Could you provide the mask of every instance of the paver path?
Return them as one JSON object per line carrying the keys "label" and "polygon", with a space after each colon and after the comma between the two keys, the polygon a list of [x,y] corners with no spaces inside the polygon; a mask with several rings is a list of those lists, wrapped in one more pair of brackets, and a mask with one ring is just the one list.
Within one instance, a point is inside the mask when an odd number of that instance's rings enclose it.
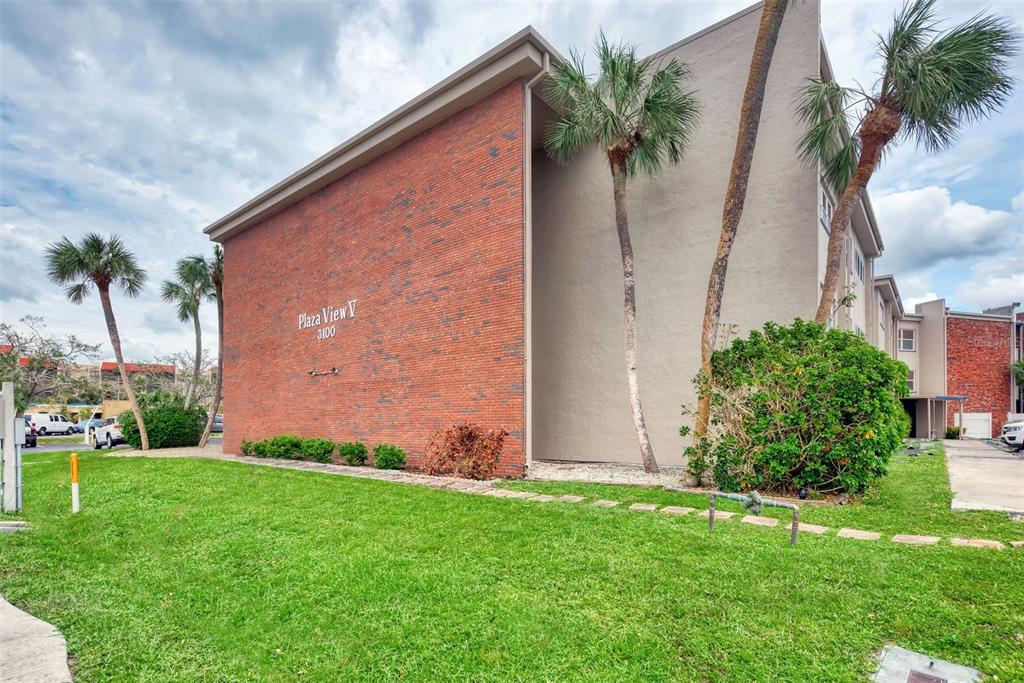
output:
{"label": "paver path", "polygon": [[67,663],[67,650],[64,638],[54,627],[16,608],[0,596],[0,683],[70,683],[72,679]]}
{"label": "paver path", "polygon": [[[239,462],[261,466],[312,471],[390,481],[398,483],[427,485],[435,488],[503,498],[513,498],[542,503],[579,503],[586,499],[580,496],[568,495],[557,496],[495,487],[493,481],[475,481],[458,478],[429,476],[400,470],[377,470],[372,468],[289,460],[268,459],[224,454],[219,444],[202,448],[186,448],[166,449],[144,452],[126,449],[107,452],[107,457],[191,457]],[[627,508],[632,511],[652,512],[659,511],[669,515],[686,515],[694,509],[675,506],[660,507],[652,503],[634,503]],[[870,541],[881,540],[880,532],[842,528],[835,535],[839,537]],[[893,542],[916,545],[932,545],[939,542],[941,538],[898,534],[892,537]],[[981,539],[960,539],[954,545],[962,547],[991,548],[1005,547],[998,541]],[[741,521],[758,526],[773,527],[778,524],[778,519],[747,515]],[[827,527],[803,523],[799,530],[822,535],[828,531]],[[608,500],[594,500],[592,506],[611,508],[620,505],[620,501]],[[716,510],[715,521],[724,521],[734,517],[736,513]],[[706,519],[709,515],[709,509],[696,513]],[[1009,544],[1014,548],[1022,547],[1012,540]]]}
{"label": "paver path", "polygon": [[956,510],[990,510],[1012,512],[1024,514],[1024,459],[1021,455],[1005,451],[979,440],[944,440],[951,489],[954,495],[951,507]]}

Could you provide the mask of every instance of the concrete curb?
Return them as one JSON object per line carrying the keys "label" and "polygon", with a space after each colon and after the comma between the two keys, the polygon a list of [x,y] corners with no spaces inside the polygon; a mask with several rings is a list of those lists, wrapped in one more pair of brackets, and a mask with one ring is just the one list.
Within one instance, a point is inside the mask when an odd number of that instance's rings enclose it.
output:
{"label": "concrete curb", "polygon": [[51,625],[15,607],[0,595],[0,683],[71,683],[73,679],[68,668],[66,643],[64,637]]}

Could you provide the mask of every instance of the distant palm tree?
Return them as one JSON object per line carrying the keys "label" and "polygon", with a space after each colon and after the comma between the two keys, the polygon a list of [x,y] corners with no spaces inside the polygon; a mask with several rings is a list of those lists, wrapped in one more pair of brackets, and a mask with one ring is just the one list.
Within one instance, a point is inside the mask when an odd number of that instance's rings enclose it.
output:
{"label": "distant palm tree", "polygon": [[564,164],[585,148],[597,143],[606,154],[611,172],[616,224],[623,268],[626,368],[630,401],[643,464],[646,471],[657,472],[658,468],[649,439],[640,398],[637,370],[637,344],[634,263],[626,207],[627,178],[639,172],[657,173],[665,161],[674,164],[680,161],[684,148],[695,131],[699,117],[699,104],[692,93],[682,89],[682,81],[688,77],[688,69],[674,58],[665,64],[651,59],[636,59],[636,47],[622,44],[612,46],[601,33],[596,46],[601,74],[592,81],[585,72],[583,56],[573,51],[571,61],[558,64],[551,75],[550,93],[563,113],[545,132],[544,146],[550,156]]}
{"label": "distant palm tree", "polygon": [[[788,1],[784,0],[766,0],[763,7],[755,42],[740,114],[737,141],[724,203],[720,236],[709,279],[701,337],[701,370],[709,380],[712,372],[711,357],[716,344],[728,264],[744,207],[753,156],[758,134],[761,112],[766,90],[766,82]],[[698,439],[707,434],[711,400],[709,394],[699,400],[694,436]]]}
{"label": "distant palm tree", "polygon": [[201,370],[202,352],[202,334],[199,310],[202,300],[212,295],[213,286],[205,258],[199,254],[179,259],[175,269],[175,279],[163,281],[161,288],[161,296],[166,302],[177,304],[177,316],[180,322],[192,321],[194,325],[195,343],[194,365],[191,379],[186,393],[185,402],[186,409],[191,407],[198,383]]}
{"label": "distant palm tree", "polygon": [[224,368],[224,308],[223,291],[224,271],[223,250],[220,245],[215,245],[212,257],[205,262],[213,288],[210,297],[217,304],[218,322],[218,363],[214,397],[208,417],[207,423],[200,441],[200,447],[205,446],[208,441],[211,432],[215,417],[219,410],[222,395]]}
{"label": "distant palm tree", "polygon": [[[877,50],[884,64],[876,92],[870,93],[815,79],[802,90],[797,111],[808,127],[799,144],[801,157],[822,167],[825,181],[841,193],[831,219],[825,279],[815,319],[822,324],[829,319],[838,290],[841,259],[850,217],[890,142],[911,138],[927,152],[939,151],[951,146],[963,124],[983,119],[1004,104],[1011,92],[1010,62],[1017,49],[1018,39],[1007,20],[983,14],[942,32],[934,15],[935,0],[912,0],[896,16],[888,35],[879,39]],[[864,103],[861,114],[850,116],[851,109]],[[850,122],[855,123],[852,135],[848,134]]]}
{"label": "distant palm tree", "polygon": [[138,426],[143,450],[149,450],[148,436],[141,411],[124,363],[119,333],[113,312],[110,295],[110,286],[118,286],[124,294],[131,298],[138,296],[146,279],[146,272],[138,266],[135,256],[128,250],[121,239],[115,236],[107,238],[95,233],[87,233],[77,245],[65,237],[46,248],[46,255],[49,279],[56,284],[66,287],[65,294],[72,303],[80,305],[94,286],[98,292],[120,376]]}

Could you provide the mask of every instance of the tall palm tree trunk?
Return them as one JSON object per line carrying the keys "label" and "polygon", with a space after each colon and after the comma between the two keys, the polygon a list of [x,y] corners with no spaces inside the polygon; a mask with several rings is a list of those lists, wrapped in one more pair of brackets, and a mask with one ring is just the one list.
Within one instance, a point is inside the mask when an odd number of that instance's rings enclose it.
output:
{"label": "tall palm tree trunk", "polygon": [[215,417],[218,412],[222,396],[224,360],[224,314],[222,282],[215,280],[216,300],[218,320],[218,365],[214,396],[207,422],[199,446],[204,447],[209,439]]}
{"label": "tall palm tree trunk", "polygon": [[143,450],[149,450],[148,436],[142,414],[129,378],[125,365],[122,352],[119,334],[112,309],[112,305],[108,288],[103,286],[97,286],[111,343],[113,348],[121,379],[138,426]]}
{"label": "tall palm tree trunk", "polygon": [[624,287],[624,310],[626,366],[630,402],[642,460],[645,471],[649,473],[657,473],[659,468],[655,459],[646,426],[639,393],[637,367],[638,363],[636,321],[634,262],[629,231],[625,200],[626,175],[623,163],[612,161],[612,168],[616,226],[619,240],[623,267]]}
{"label": "tall palm tree trunk", "polygon": [[193,369],[191,379],[185,400],[185,409],[190,408],[196,394],[201,369],[202,347],[202,340],[201,325],[197,309],[193,315],[195,334],[195,353]]}
{"label": "tall palm tree trunk", "polygon": [[[721,230],[716,254],[710,274],[701,337],[701,368],[706,378],[711,378],[711,357],[717,342],[720,314],[729,259],[743,211],[769,71],[788,0],[767,0],[764,5],[757,34],[741,111],[735,151],[723,207]],[[707,432],[710,409],[710,395],[699,400],[695,432],[696,437],[704,436]]]}
{"label": "tall palm tree trunk", "polygon": [[836,205],[831,221],[827,255],[827,263],[822,292],[815,318],[816,322],[825,324],[831,316],[839,285],[840,267],[849,224],[852,213],[863,193],[880,159],[884,146],[898,134],[901,123],[900,115],[883,104],[878,104],[865,115],[860,127],[861,150],[855,171]]}

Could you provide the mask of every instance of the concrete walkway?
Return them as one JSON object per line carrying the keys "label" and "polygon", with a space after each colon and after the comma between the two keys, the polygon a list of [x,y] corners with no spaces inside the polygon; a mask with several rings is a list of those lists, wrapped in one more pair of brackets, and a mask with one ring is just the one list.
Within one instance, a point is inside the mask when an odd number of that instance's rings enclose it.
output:
{"label": "concrete walkway", "polygon": [[983,441],[972,439],[942,441],[945,448],[951,489],[954,495],[951,507],[956,510],[990,510],[1024,514],[1024,457],[992,446]]}
{"label": "concrete walkway", "polygon": [[64,638],[54,627],[16,608],[0,596],[0,683],[70,683],[72,679],[67,662],[67,650]]}

